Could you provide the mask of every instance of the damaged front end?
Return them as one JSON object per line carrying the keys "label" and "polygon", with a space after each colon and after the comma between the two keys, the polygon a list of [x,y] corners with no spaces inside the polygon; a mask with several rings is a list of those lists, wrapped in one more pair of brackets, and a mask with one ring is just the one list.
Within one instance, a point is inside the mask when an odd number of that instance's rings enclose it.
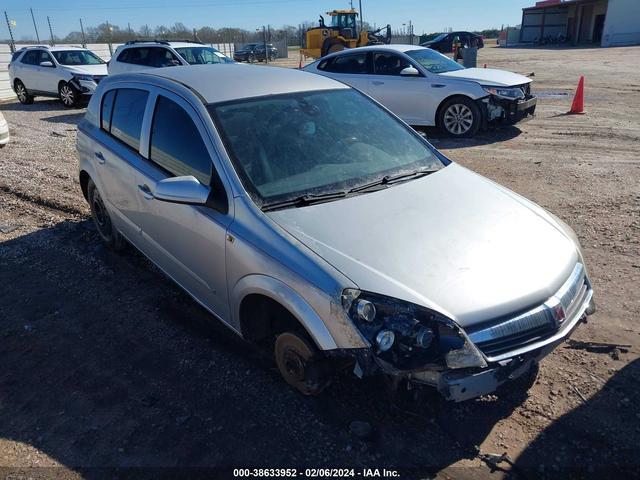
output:
{"label": "damaged front end", "polygon": [[537,103],[537,97],[531,94],[530,83],[512,87],[505,87],[483,86],[483,88],[489,95],[478,101],[483,114],[485,127],[490,125],[503,124],[512,125],[521,121],[534,117]]}
{"label": "damaged front end", "polygon": [[368,349],[358,349],[354,354],[356,361],[354,372],[357,376],[361,377],[380,372],[393,376],[437,386],[437,378],[447,372],[459,369],[481,369],[488,366],[485,357],[456,323],[440,314],[424,307],[381,295],[347,288],[342,295],[343,307],[362,335],[372,346]]}
{"label": "damaged front end", "polygon": [[436,388],[446,399],[459,402],[492,393],[503,383],[513,380],[537,369],[539,361],[568,337],[580,322],[595,311],[592,288],[582,264],[578,263],[572,274],[557,293],[540,306],[511,317],[502,318],[473,328],[467,332],[450,319],[437,312],[421,306],[382,295],[351,289],[344,290],[342,297],[343,308],[362,335],[370,344],[369,348],[357,349],[350,353],[355,359],[354,374],[361,377],[381,372],[397,380],[406,379],[410,384],[425,385]]}

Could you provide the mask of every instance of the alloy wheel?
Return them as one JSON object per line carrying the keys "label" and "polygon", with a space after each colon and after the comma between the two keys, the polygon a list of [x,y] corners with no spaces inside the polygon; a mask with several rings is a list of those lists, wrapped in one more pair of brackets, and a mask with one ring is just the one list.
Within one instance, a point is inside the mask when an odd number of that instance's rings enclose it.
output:
{"label": "alloy wheel", "polygon": [[473,113],[468,106],[461,104],[452,104],[446,111],[444,115],[444,125],[447,131],[455,135],[462,135],[468,132],[472,128],[474,120]]}
{"label": "alloy wheel", "polygon": [[27,94],[26,89],[22,83],[17,83],[16,88],[16,93],[18,98],[20,102],[24,103],[27,99]]}
{"label": "alloy wheel", "polygon": [[75,93],[70,86],[65,84],[60,87],[60,96],[61,100],[65,106],[73,106],[75,102]]}

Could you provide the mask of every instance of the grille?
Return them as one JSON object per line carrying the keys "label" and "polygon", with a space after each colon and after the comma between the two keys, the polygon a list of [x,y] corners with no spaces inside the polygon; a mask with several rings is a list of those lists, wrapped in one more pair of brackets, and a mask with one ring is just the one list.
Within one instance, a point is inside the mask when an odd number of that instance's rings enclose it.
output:
{"label": "grille", "polygon": [[482,326],[468,332],[470,339],[488,356],[493,356],[523,347],[547,338],[555,334],[562,325],[556,317],[552,306],[559,304],[563,307],[566,319],[571,318],[583,301],[588,288],[582,264],[578,263],[569,278],[562,286],[555,295],[542,305],[513,317],[493,322],[488,326]]}

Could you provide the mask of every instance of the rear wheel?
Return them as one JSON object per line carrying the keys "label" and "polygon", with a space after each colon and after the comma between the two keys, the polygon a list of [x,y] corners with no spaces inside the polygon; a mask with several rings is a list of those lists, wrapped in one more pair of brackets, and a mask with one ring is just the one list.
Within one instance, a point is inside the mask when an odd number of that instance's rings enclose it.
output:
{"label": "rear wheel", "polygon": [[59,97],[64,106],[68,108],[74,108],[78,103],[80,96],[79,92],[70,84],[66,82],[61,82],[59,86]]}
{"label": "rear wheel", "polygon": [[24,84],[20,80],[16,80],[14,85],[16,94],[19,101],[23,104],[32,104],[34,100],[34,96],[30,95]]}
{"label": "rear wheel", "polygon": [[250,53],[247,59],[248,63],[254,63],[256,62],[256,58],[255,54],[252,53],[251,55]]}
{"label": "rear wheel", "polygon": [[480,126],[481,120],[481,115],[480,110],[475,102],[467,97],[454,97],[446,102],[440,109],[439,119],[439,125],[449,136],[462,138],[475,136]]}
{"label": "rear wheel", "polygon": [[115,250],[120,250],[124,247],[125,243],[124,239],[115,228],[111,220],[109,213],[99,192],[93,180],[89,179],[87,187],[88,199],[90,206],[93,220],[99,235],[106,246]]}
{"label": "rear wheel", "polygon": [[304,395],[314,396],[319,394],[328,384],[327,377],[324,373],[318,351],[309,339],[305,335],[295,332],[284,332],[277,336],[275,344],[275,357],[278,368],[285,381]]}

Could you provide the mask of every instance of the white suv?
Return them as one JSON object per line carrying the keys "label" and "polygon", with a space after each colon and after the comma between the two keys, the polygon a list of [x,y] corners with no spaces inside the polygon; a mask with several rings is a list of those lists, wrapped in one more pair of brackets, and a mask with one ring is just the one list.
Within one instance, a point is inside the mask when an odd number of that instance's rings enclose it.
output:
{"label": "white suv", "polygon": [[145,70],[145,69],[184,65],[236,63],[231,59],[227,57],[216,49],[198,42],[189,41],[139,40],[133,40],[118,47],[108,64],[108,74],[113,74]]}
{"label": "white suv", "polygon": [[35,96],[58,97],[66,107],[74,107],[85,97],[92,95],[97,85],[108,73],[106,63],[94,53],[87,49],[76,47],[58,47],[36,46],[21,49],[13,54],[9,67],[9,74],[12,87],[20,102],[24,104],[32,104]]}

